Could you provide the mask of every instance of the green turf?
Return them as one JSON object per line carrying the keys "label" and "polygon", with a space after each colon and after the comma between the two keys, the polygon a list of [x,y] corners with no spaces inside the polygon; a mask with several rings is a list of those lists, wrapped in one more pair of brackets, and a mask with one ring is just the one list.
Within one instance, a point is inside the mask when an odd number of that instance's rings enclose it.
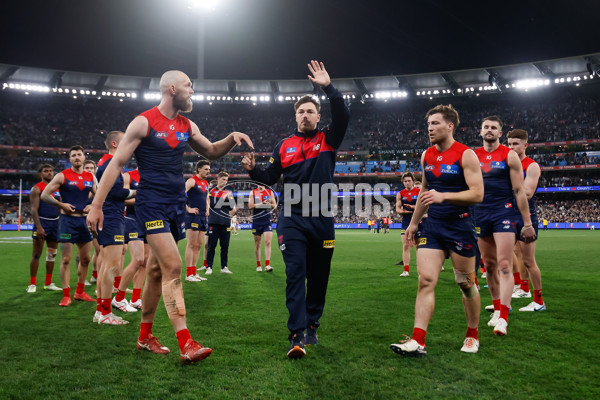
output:
{"label": "green turf", "polygon": [[[386,399],[419,398],[536,399],[599,398],[600,312],[600,232],[580,231],[541,231],[537,259],[542,270],[547,311],[535,314],[512,311],[507,337],[495,337],[487,326],[488,312],[482,311],[479,354],[472,355],[459,352],[466,327],[458,290],[449,264],[441,275],[436,294],[437,308],[428,330],[426,359],[404,359],[389,350],[389,345],[412,331],[417,282],[414,256],[410,278],[400,278],[401,267],[395,266],[401,252],[399,231],[378,235],[355,231],[338,231],[326,307],[319,333],[320,344],[308,349],[304,360],[287,360],[285,289],[285,275],[279,250],[274,248],[273,273],[255,273],[251,235],[247,231],[231,238],[230,265],[233,275],[214,274],[204,283],[184,283],[189,328],[195,339],[215,350],[211,357],[193,366],[181,366],[177,352],[177,341],[161,305],[153,331],[173,352],[165,357],[136,351],[135,345],[141,313],[124,315],[132,325],[117,327],[91,324],[95,304],[77,302],[67,308],[59,308],[60,293],[27,293],[30,239],[15,240],[8,237],[27,237],[27,233],[0,233],[0,369],[0,399],[139,399]],[[491,302],[488,290],[482,288],[482,307]],[[527,304],[530,299],[514,300],[515,309]],[[43,267],[37,281],[43,283]]]}

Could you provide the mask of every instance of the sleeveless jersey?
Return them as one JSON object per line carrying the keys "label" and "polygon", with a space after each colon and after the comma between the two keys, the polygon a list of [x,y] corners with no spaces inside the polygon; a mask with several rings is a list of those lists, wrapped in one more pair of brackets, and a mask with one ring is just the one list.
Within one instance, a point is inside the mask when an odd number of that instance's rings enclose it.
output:
{"label": "sleeveless jersey", "polygon": [[484,181],[484,198],[482,203],[476,205],[476,208],[513,208],[514,198],[510,176],[510,170],[507,159],[510,148],[500,144],[497,149],[492,152],[488,152],[482,147],[474,151],[479,159]]}
{"label": "sleeveless jersey", "polygon": [[188,206],[192,208],[199,208],[199,215],[205,215],[206,211],[206,202],[208,191],[208,181],[199,178],[195,174],[191,178],[194,179],[194,186],[188,190],[187,194],[187,198]]}
{"label": "sleeveless jersey", "polygon": [[[530,165],[536,163],[534,160],[528,157],[525,157],[521,162],[523,170],[524,176],[525,178],[527,174],[527,169],[528,169]],[[530,213],[531,216],[537,216],[535,205],[535,195],[536,197],[535,191],[533,195],[528,201]],[[536,188],[537,190],[537,185]]]}
{"label": "sleeveless jersey", "polygon": [[61,172],[64,176],[64,182],[59,189],[62,202],[71,204],[77,211],[82,211],[89,202],[89,195],[93,187],[94,181],[93,176],[91,173],[84,171],[80,174],[75,173],[71,168],[68,168]]}
{"label": "sleeveless jersey", "polygon": [[[139,186],[140,177],[139,173],[137,169],[127,172],[130,178],[130,188],[133,190],[137,190]],[[133,205],[131,206],[126,206],[126,215],[132,218],[136,217],[135,216],[135,206]],[[137,193],[136,196],[137,198]]]}
{"label": "sleeveless jersey", "polygon": [[[455,141],[449,149],[440,153],[434,145],[426,150],[423,162],[424,172],[426,178],[428,190],[435,190],[439,192],[460,192],[468,189],[464,176],[464,172],[462,166],[462,155],[470,148],[463,144]],[[428,210],[428,216],[438,218],[456,218],[469,212],[469,208],[465,206],[460,206],[449,203],[431,204]]]}
{"label": "sleeveless jersey", "polygon": [[[39,217],[49,219],[56,219],[59,215],[59,208],[55,206],[49,204],[41,200],[39,202],[38,213]],[[42,181],[33,186],[38,188],[41,194],[48,184]],[[57,191],[51,194],[54,198],[60,197],[60,193]]]}
{"label": "sleeveless jersey", "polygon": [[[268,189],[261,191],[257,189],[253,189],[250,195],[254,197],[254,202],[256,207],[253,210],[253,223],[267,223],[271,222],[271,200],[273,193]],[[264,201],[269,201],[266,205],[260,204]]]}
{"label": "sleeveless jersey", "polygon": [[[416,205],[417,199],[420,189],[415,187],[410,191],[404,189],[400,191],[402,208],[405,210],[413,212],[415,210],[404,205]],[[410,214],[402,214],[402,223],[408,225],[412,217],[412,213]]]}
{"label": "sleeveless jersey", "polygon": [[[107,195],[102,207],[103,213],[113,215],[111,216],[123,215],[125,208],[124,200],[129,194],[129,190],[124,189],[124,182],[121,174],[119,174],[113,185]],[[108,166],[114,155],[106,154],[99,160],[96,175],[97,180],[100,181],[104,172]]]}
{"label": "sleeveless jersey", "polygon": [[139,188],[136,197],[138,202],[166,204],[185,203],[186,199],[182,157],[187,146],[187,142],[191,135],[191,125],[188,119],[179,115],[175,119],[171,120],[162,115],[156,106],[140,115],[148,119],[148,133],[134,152],[137,161],[140,178]]}
{"label": "sleeveless jersey", "polygon": [[210,204],[210,211],[208,220],[208,224],[217,225],[225,225],[230,226],[231,218],[229,212],[233,209],[232,205],[233,199],[227,199],[227,197],[231,195],[231,191],[224,189],[220,190],[216,187],[209,191]]}

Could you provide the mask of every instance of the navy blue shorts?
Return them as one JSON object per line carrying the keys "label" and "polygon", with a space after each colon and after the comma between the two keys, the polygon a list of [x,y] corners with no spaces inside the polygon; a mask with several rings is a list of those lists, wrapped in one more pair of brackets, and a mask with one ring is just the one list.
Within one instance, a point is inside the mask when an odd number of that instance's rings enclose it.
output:
{"label": "navy blue shorts", "polygon": [[58,241],[68,243],[87,243],[92,241],[93,237],[87,227],[85,216],[72,216],[61,214],[59,218],[58,231]]}
{"label": "navy blue shorts", "polygon": [[[58,242],[58,232],[59,218],[53,219],[48,219],[41,217],[40,218],[41,225],[45,232],[45,240],[47,241]],[[32,238],[35,239],[37,238],[37,230],[34,224],[33,229]]]}
{"label": "navy blue shorts", "polygon": [[97,238],[98,242],[101,246],[122,245],[125,243],[125,235],[124,237],[125,226],[124,217],[118,217],[117,218],[111,217],[105,217],[102,231],[98,230],[98,234]]}
{"label": "navy blue shorts", "polygon": [[406,219],[405,217],[402,218],[401,225],[401,235],[404,235],[410,223],[412,218],[412,214],[411,213],[410,218]]}
{"label": "navy blue shorts", "polygon": [[474,257],[477,240],[471,216],[464,218],[438,219],[430,216],[423,221],[423,230],[419,242],[419,249],[427,248],[447,251],[451,251],[459,255],[466,257]]}
{"label": "navy blue shorts", "polygon": [[186,211],[184,202],[173,204],[162,204],[145,202],[145,203],[136,204],[136,215],[139,232],[146,236],[159,233],[171,233],[176,242],[185,238],[185,217]]}
{"label": "navy blue shorts", "polygon": [[206,232],[208,227],[206,215],[199,215],[186,213],[186,229],[191,229],[197,231],[201,231]]}
{"label": "navy blue shorts", "polygon": [[[524,240],[522,239],[520,234],[522,229],[524,225],[524,223],[521,216],[519,214],[517,217],[516,229],[517,228],[517,239],[524,242]],[[531,219],[533,228],[534,228],[536,237],[534,240],[537,240],[538,235],[539,221],[537,215],[531,215]]]}
{"label": "navy blue shorts", "polygon": [[493,235],[493,233],[502,233],[504,232],[513,233],[517,232],[516,224],[517,220],[517,215],[513,208],[489,209],[485,209],[477,208],[475,211],[475,221],[476,231],[479,237],[488,237]]}
{"label": "navy blue shorts", "polygon": [[136,240],[145,242],[145,237],[139,230],[137,219],[131,217],[125,216],[125,242],[126,244],[132,241],[136,241]]}
{"label": "navy blue shorts", "polygon": [[259,236],[266,232],[272,232],[272,224],[270,221],[263,223],[253,223],[252,226],[252,234],[258,236]]}

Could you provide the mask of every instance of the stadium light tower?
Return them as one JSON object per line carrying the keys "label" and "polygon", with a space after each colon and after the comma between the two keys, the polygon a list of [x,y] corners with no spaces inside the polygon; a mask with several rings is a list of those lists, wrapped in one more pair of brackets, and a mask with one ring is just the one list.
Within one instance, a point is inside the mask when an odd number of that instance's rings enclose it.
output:
{"label": "stadium light tower", "polygon": [[206,17],[208,13],[216,10],[221,1],[222,0],[186,0],[187,8],[192,11],[197,13],[198,17],[198,30],[197,53],[197,78],[201,80],[205,78],[204,74],[205,44],[205,33]]}

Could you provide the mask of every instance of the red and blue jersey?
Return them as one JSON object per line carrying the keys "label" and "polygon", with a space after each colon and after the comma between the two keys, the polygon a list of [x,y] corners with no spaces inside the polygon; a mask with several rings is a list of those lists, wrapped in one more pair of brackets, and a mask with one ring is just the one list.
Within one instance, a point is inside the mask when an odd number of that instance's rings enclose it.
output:
{"label": "red and blue jersey", "polygon": [[414,187],[409,192],[406,188],[400,191],[401,200],[401,204],[403,209],[411,212],[410,214],[402,214],[402,223],[408,225],[412,217],[412,211],[414,213],[414,208],[407,207],[407,205],[416,205],[418,197],[421,189]]}
{"label": "red and blue jersey", "polygon": [[190,188],[187,192],[187,203],[190,208],[199,208],[199,215],[205,215],[206,211],[206,202],[208,191],[208,183],[206,180],[202,179],[195,175],[191,176],[194,181],[194,186]]}
{"label": "red and blue jersey", "polygon": [[475,152],[479,160],[484,182],[484,198],[482,203],[476,205],[476,208],[513,208],[514,201],[514,197],[510,175],[510,168],[508,164],[508,155],[511,149],[506,146],[500,144],[498,148],[491,152],[487,152],[483,147],[477,149]]}
{"label": "red and blue jersey", "polygon": [[215,187],[209,191],[210,205],[210,211],[208,220],[208,224],[213,225],[225,225],[230,226],[231,218],[229,213],[235,206],[231,190],[221,189]]}
{"label": "red and blue jersey", "polygon": [[[335,166],[336,152],[343,140],[349,122],[350,112],[340,92],[331,85],[323,88],[330,101],[332,124],[323,129],[316,129],[308,133],[296,131],[293,135],[279,142],[275,148],[265,170],[255,168],[249,172],[251,178],[255,180],[270,186],[277,182],[283,173],[283,184],[309,184],[301,188],[300,197],[313,195],[311,189],[320,190],[322,184],[332,183]],[[291,211],[295,214],[302,214],[302,202],[291,205]],[[319,206],[327,209],[322,211],[328,212],[331,208],[330,200]],[[285,204],[287,196],[291,194],[284,190],[280,203]]]}
{"label": "red and blue jersey", "polygon": [[[533,164],[537,163],[532,159],[528,157],[525,157],[522,161],[521,159],[521,164],[523,169],[524,177],[526,177],[528,168]],[[528,201],[530,214],[532,216],[537,216],[535,205],[535,191],[532,196]],[[536,188],[537,190],[537,185]]]}
{"label": "red and blue jersey", "polygon": [[[129,195],[129,190],[124,188],[124,183],[122,175],[120,173],[109,191],[103,204],[102,209],[105,215],[118,216],[122,216],[125,209],[124,201]],[[96,173],[96,177],[99,182],[102,176],[113,157],[111,154],[106,154],[99,160]]]}
{"label": "red and blue jersey", "polygon": [[[443,152],[441,152],[434,146],[427,149],[423,160],[423,168],[427,184],[427,190],[435,190],[439,192],[461,192],[469,189],[464,177],[464,171],[462,165],[462,161],[463,153],[470,148],[461,143],[455,141],[450,148]],[[439,204],[430,204],[428,211],[428,216],[438,218],[455,218],[469,213],[469,207],[456,205],[449,203],[441,203]]]}
{"label": "red and blue jersey", "polygon": [[[268,223],[271,222],[271,199],[273,195],[272,191],[268,189],[261,190],[257,189],[253,189],[250,195],[253,196],[255,207],[253,210],[253,223],[257,223],[264,222]],[[261,203],[266,202],[266,205]]]}
{"label": "red and blue jersey", "polygon": [[79,175],[70,168],[62,171],[64,178],[64,183],[60,186],[59,190],[62,202],[70,204],[78,211],[82,212],[83,210],[90,201],[90,196],[94,183],[94,178],[91,173],[84,171]]}
{"label": "red and blue jersey", "polygon": [[164,116],[157,107],[139,114],[148,120],[148,132],[134,152],[138,167],[140,178],[139,188],[136,196],[137,202],[167,204],[182,203],[186,201],[182,158],[188,141],[192,134],[190,120],[180,115],[171,120]]}
{"label": "red and blue jersey", "polygon": [[[139,186],[140,177],[139,173],[137,169],[127,172],[127,176],[128,174],[130,178],[130,189],[135,190],[137,190]],[[126,215],[132,218],[135,217],[135,206],[133,205],[129,205],[131,206],[126,206]],[[137,193],[136,196],[137,198]]]}
{"label": "red and blue jersey", "polygon": [[[51,219],[56,219],[59,215],[59,208],[43,201],[39,201],[38,213],[39,217],[44,218]],[[33,186],[38,188],[41,194],[43,191],[48,184],[42,181]],[[50,195],[55,198],[60,198],[59,190],[55,192]]]}

